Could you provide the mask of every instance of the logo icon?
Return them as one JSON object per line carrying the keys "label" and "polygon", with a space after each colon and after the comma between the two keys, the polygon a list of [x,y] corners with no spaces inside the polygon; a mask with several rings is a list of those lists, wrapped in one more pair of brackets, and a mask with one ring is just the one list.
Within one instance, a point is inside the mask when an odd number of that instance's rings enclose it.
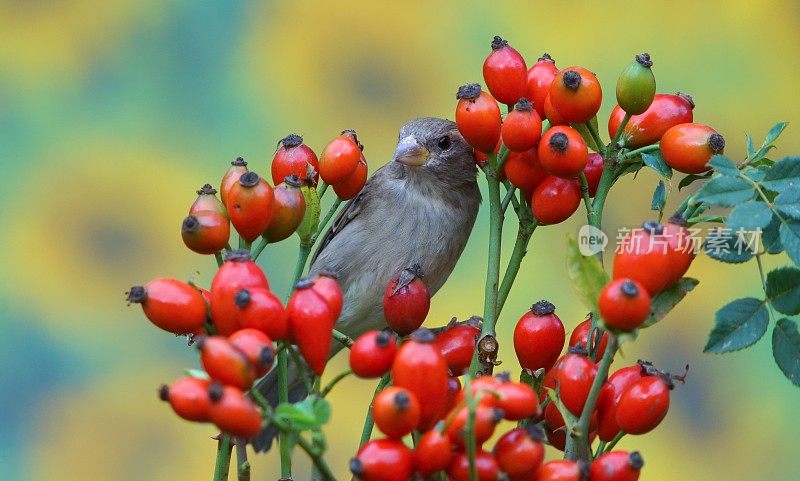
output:
{"label": "logo icon", "polygon": [[587,256],[591,256],[601,252],[605,249],[609,241],[607,235],[599,229],[590,225],[583,225],[578,232],[578,247],[582,255]]}

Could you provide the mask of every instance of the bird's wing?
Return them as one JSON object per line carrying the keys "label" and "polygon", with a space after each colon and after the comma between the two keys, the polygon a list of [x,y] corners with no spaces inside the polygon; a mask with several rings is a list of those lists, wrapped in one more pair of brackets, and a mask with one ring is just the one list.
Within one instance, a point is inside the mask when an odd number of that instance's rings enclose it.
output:
{"label": "bird's wing", "polygon": [[332,240],[339,233],[361,212],[366,199],[369,195],[371,191],[371,185],[374,185],[374,179],[379,176],[380,168],[366,183],[364,187],[355,197],[346,203],[344,207],[335,218],[331,226],[327,231],[320,242],[318,247],[311,260],[311,266],[319,255]]}

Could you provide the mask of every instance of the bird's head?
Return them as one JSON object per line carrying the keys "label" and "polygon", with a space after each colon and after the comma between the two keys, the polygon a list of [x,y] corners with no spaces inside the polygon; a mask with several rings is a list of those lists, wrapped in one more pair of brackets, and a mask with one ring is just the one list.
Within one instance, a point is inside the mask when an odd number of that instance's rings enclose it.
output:
{"label": "bird's head", "polygon": [[460,134],[455,123],[448,120],[429,117],[413,119],[405,124],[400,130],[397,148],[393,160],[403,165],[408,172],[434,177],[445,182],[459,183],[470,182],[475,182],[477,170],[473,150]]}

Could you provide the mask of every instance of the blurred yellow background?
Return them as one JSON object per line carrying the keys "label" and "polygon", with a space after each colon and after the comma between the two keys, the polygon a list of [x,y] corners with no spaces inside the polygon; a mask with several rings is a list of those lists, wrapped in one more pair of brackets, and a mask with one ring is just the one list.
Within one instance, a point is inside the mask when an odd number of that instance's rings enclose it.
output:
{"label": "blurred yellow background", "polygon": [[[357,129],[372,170],[389,160],[400,124],[424,114],[452,117],[458,84],[481,80],[481,66],[493,34],[503,35],[532,62],[547,50],[561,67],[578,64],[596,71],[606,90],[601,126],[611,111],[615,78],[636,52],[651,53],[660,92],[689,91],[696,99],[695,120],[711,124],[727,137],[729,156],[743,158],[743,134],[750,131],[758,142],[776,120],[800,123],[797,80],[800,76],[800,7],[797,2],[486,2],[469,6],[452,3],[320,1],[290,2],[16,1],[0,1],[0,162],[3,180],[0,239],[3,273],[0,277],[0,383],[0,480],[190,480],[211,478],[215,446],[212,427],[184,423],[156,398],[155,389],[198,361],[182,340],[153,329],[136,307],[125,307],[124,290],[157,276],[188,278],[196,270],[205,286],[215,270],[214,260],[189,253],[180,241],[179,226],[200,184],[217,184],[229,161],[240,154],[263,174],[278,139],[291,132],[301,133],[315,150],[343,128]],[[622,440],[620,447],[641,450],[647,463],[642,480],[796,480],[799,393],[773,364],[768,338],[746,352],[717,356],[701,354],[716,308],[734,296],[761,294],[754,265],[731,267],[701,257],[690,272],[702,283],[670,317],[624,348],[627,363],[643,357],[676,371],[691,363],[688,383],[674,391],[672,410],[660,429],[646,436]],[[515,369],[510,337],[515,320],[534,300],[549,298],[569,330],[584,318],[584,309],[573,296],[564,271],[564,234],[577,232],[582,214],[566,224],[538,231],[499,327],[504,367]],[[481,312],[486,223],[481,221],[456,272],[434,301],[429,325]],[[330,459],[341,479],[347,479],[346,461],[353,453],[373,384],[350,379],[333,395],[334,417],[329,427]],[[605,225],[611,229],[650,218],[650,196],[658,178],[644,171],[634,180],[627,176],[611,194]],[[261,261],[277,291],[286,292],[297,241],[293,239],[267,250]],[[254,479],[276,479],[278,470],[274,454],[254,459]],[[800,127],[792,124],[779,143],[779,156],[800,152]],[[298,454],[298,479],[307,479],[308,463]],[[328,377],[345,366],[340,357],[327,369]]]}

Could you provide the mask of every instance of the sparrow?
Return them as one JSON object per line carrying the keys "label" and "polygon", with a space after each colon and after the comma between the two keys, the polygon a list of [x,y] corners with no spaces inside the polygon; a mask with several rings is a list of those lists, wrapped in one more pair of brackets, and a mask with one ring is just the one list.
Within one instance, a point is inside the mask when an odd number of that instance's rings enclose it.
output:
{"label": "sparrow", "polygon": [[[473,150],[460,134],[454,122],[438,118],[427,117],[411,120],[400,129],[397,146],[392,161],[380,168],[369,178],[361,192],[342,209],[323,238],[311,262],[309,278],[323,272],[336,276],[343,292],[343,309],[335,328],[354,339],[368,330],[386,328],[382,304],[385,287],[403,270],[417,263],[424,274],[424,280],[432,296],[440,289],[454,268],[465,247],[478,213],[481,196],[477,182],[477,169]],[[289,381],[289,402],[295,402],[305,397],[307,393],[294,365],[290,362]],[[260,385],[261,392],[273,405],[277,403],[277,377],[274,370]],[[251,441],[257,451],[268,450],[275,433],[274,428],[268,428]],[[344,347],[335,341],[330,352],[331,357]]]}

